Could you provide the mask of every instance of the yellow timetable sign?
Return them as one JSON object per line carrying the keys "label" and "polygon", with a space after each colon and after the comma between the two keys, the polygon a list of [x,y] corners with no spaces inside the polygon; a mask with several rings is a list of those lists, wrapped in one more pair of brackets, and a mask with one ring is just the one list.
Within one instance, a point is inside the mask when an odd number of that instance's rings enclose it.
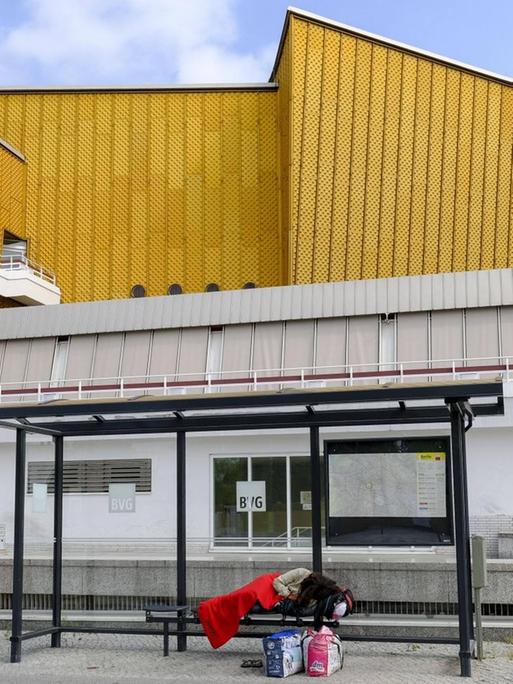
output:
{"label": "yellow timetable sign", "polygon": [[443,452],[417,452],[417,460],[424,461],[434,461],[445,462],[446,458],[446,454]]}

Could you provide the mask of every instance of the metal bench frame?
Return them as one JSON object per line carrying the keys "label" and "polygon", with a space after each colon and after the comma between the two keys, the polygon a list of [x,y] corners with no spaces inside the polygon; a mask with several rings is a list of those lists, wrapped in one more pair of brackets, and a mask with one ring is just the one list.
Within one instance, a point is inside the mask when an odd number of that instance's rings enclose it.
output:
{"label": "metal bench frame", "polygon": [[[186,651],[186,637],[191,636],[206,636],[202,630],[187,631],[187,624],[200,624],[198,616],[190,606],[184,605],[170,605],[150,604],[144,607],[146,620],[147,623],[162,623],[163,647],[163,657],[169,656],[169,636],[177,636],[177,651]],[[247,614],[240,619],[240,625],[254,627],[258,626],[279,627],[289,626],[294,627],[304,627],[313,625],[313,616],[307,616],[301,617],[268,611],[267,613]],[[245,638],[262,638],[269,635],[269,631],[262,632],[258,631],[244,632],[239,631],[234,637]],[[332,628],[339,628],[339,622],[335,620],[327,620],[322,623]],[[170,630],[170,625],[176,624],[176,630]]]}

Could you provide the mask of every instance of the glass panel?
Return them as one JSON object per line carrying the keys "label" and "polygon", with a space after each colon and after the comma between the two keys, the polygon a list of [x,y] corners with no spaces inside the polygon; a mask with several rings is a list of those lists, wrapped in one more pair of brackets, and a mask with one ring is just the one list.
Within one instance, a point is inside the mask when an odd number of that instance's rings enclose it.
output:
{"label": "glass panel", "polygon": [[214,458],[214,542],[216,546],[247,546],[248,528],[248,513],[236,513],[236,481],[246,481],[248,478],[247,457],[236,457],[234,458]]}
{"label": "glass panel", "polygon": [[311,506],[310,461],[309,457],[291,457],[290,462],[291,484],[291,545],[294,547],[311,546]]}
{"label": "glass panel", "polygon": [[391,370],[394,368],[395,356],[395,319],[382,317],[380,321],[380,343],[379,354],[380,370]]}
{"label": "glass panel", "polygon": [[69,337],[59,337],[56,344],[54,354],[51,373],[51,382],[62,381],[65,377],[66,366],[69,346]]}
{"label": "glass panel", "polygon": [[252,481],[266,481],[266,512],[253,512],[253,546],[259,546],[279,547],[287,545],[287,517],[286,513],[287,503],[286,459],[281,457],[252,458]]}
{"label": "glass panel", "polygon": [[211,375],[211,379],[218,379],[222,364],[223,331],[224,330],[210,330],[209,337],[206,372]]}
{"label": "glass panel", "polygon": [[329,494],[328,543],[334,545],[414,546],[452,545],[451,507],[446,504],[451,498],[450,484],[449,441],[447,437],[409,438],[328,442],[328,476]]}

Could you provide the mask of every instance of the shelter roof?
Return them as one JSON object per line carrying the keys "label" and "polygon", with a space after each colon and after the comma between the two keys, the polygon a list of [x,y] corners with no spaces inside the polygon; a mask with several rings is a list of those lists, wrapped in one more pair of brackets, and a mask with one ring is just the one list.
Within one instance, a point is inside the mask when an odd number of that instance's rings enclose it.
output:
{"label": "shelter roof", "polygon": [[498,379],[472,382],[460,381],[440,383],[390,384],[301,389],[268,392],[210,393],[194,395],[142,396],[134,398],[95,398],[69,401],[59,400],[47,402],[0,405],[0,425],[36,431],[49,430],[53,433],[71,436],[113,434],[129,434],[186,431],[205,431],[325,426],[449,422],[449,414],[446,404],[450,402],[465,402],[471,415],[493,415],[503,413],[502,381]]}

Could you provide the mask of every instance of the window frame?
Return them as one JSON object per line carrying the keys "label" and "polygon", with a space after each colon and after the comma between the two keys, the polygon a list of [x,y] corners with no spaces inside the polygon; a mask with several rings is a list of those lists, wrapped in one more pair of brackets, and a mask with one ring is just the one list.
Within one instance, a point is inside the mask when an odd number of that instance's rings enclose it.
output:
{"label": "window frame", "polygon": [[[359,549],[363,548],[384,549],[397,548],[403,550],[408,549],[435,549],[450,548],[454,549],[455,543],[454,510],[452,480],[452,452],[450,435],[442,433],[435,433],[431,435],[422,436],[416,435],[399,435],[395,437],[376,437],[362,438],[357,436],[353,439],[325,439],[323,447],[324,461],[324,514],[326,523],[324,541],[327,549],[343,551],[349,548]],[[330,445],[359,443],[363,445],[372,445],[382,443],[391,445],[398,441],[409,443],[432,442],[440,441],[444,443],[446,458],[446,478],[445,482],[446,504],[446,516],[440,519],[445,521],[450,539],[447,543],[417,542],[413,544],[409,543],[342,543],[332,543],[330,535],[330,518],[329,514],[330,492],[329,469]],[[369,517],[369,520],[379,520],[379,518]],[[391,450],[384,453],[396,453]],[[425,518],[431,520],[434,518]]]}
{"label": "window frame", "polygon": [[[266,453],[262,452],[254,453],[210,453],[210,492],[209,509],[210,513],[209,530],[209,551],[213,552],[234,551],[244,552],[249,550],[260,552],[304,552],[305,547],[296,547],[291,545],[292,533],[291,462],[291,458],[307,457],[311,456],[308,451],[281,452]],[[248,481],[252,481],[253,470],[252,465],[252,459],[271,458],[286,458],[285,464],[286,478],[286,510],[287,532],[286,545],[274,547],[267,547],[254,544],[253,531],[253,513],[248,511],[248,533],[246,546],[238,545],[234,546],[222,545],[216,545],[215,526],[215,460],[229,458],[244,458],[248,459],[247,467]],[[241,537],[241,542],[246,538]]]}

